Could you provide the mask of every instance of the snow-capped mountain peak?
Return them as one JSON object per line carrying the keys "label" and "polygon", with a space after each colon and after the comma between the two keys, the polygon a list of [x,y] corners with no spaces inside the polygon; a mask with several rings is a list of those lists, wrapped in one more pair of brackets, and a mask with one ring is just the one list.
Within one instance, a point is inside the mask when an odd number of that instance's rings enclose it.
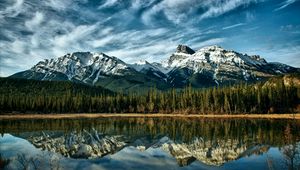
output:
{"label": "snow-capped mountain peak", "polygon": [[[171,56],[169,60],[168,61],[168,66],[173,67],[183,67],[195,65],[197,63],[209,63],[212,65],[218,64],[235,65],[242,66],[246,65],[250,66],[254,66],[267,64],[267,62],[262,58],[256,55],[252,56],[246,55],[248,54],[243,54],[230,50],[226,50],[219,46],[209,46],[199,49],[199,50],[192,54],[183,53],[179,53],[178,50],[173,54]],[[198,70],[193,70],[196,71]]]}
{"label": "snow-capped mountain peak", "polygon": [[59,73],[63,74],[67,76],[69,80],[75,79],[81,81],[86,81],[90,79],[95,83],[99,78],[100,76],[117,75],[121,75],[126,74],[126,70],[131,69],[126,63],[119,59],[115,57],[110,57],[103,53],[79,52],[75,52],[70,54],[67,54],[56,59],[42,61],[35,65],[31,70],[36,72],[45,74],[45,77],[42,79],[48,79],[47,76],[49,76],[53,73]]}

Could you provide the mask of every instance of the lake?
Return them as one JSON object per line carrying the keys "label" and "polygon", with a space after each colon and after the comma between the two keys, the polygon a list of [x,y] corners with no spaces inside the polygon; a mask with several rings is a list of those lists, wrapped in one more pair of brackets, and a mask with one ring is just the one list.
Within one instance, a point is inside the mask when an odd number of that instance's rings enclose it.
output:
{"label": "lake", "polygon": [[194,118],[128,118],[111,118],[83,119],[35,119],[13,120],[0,120],[0,128],[1,132],[0,143],[1,163],[3,167],[3,160],[10,160],[4,169],[97,169],[205,169],[252,169],[300,169],[300,120],[237,119],[216,119]]}

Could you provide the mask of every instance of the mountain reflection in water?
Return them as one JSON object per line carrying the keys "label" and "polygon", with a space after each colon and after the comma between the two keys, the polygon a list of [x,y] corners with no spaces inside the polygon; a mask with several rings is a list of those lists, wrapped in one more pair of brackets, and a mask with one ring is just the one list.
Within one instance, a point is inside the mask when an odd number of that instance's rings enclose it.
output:
{"label": "mountain reflection in water", "polygon": [[[92,160],[103,159],[110,155],[117,155],[121,153],[129,157],[131,156],[132,149],[135,148],[134,152],[146,152],[151,150],[155,150],[176,160],[178,167],[194,167],[196,170],[199,163],[199,167],[229,169],[238,169],[240,165],[236,165],[237,160],[246,160],[255,155],[259,156],[260,162],[266,162],[257,169],[274,168],[290,168],[299,169],[300,122],[293,120],[256,120],[236,119],[232,120],[214,119],[180,118],[101,118],[99,119],[65,119],[43,120],[1,120],[1,134],[9,134],[26,140],[36,148],[43,151],[58,154],[68,159],[79,160],[83,159]],[[0,148],[2,155],[9,155]],[[271,148],[279,150],[274,154]],[[254,165],[250,165],[249,169],[255,169]],[[6,143],[0,143],[2,146]]]}

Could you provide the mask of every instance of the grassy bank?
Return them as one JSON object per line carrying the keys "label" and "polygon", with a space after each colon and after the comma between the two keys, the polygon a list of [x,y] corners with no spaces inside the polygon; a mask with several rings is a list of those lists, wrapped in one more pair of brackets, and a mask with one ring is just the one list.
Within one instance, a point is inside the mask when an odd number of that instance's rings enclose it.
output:
{"label": "grassy bank", "polygon": [[111,113],[106,114],[102,113],[98,114],[94,113],[84,113],[78,114],[74,113],[71,113],[67,114],[14,114],[0,115],[0,120],[11,119],[55,119],[76,118],[92,118],[113,117],[168,117],[189,118],[222,118],[226,119],[235,118],[256,119],[299,119],[300,121],[300,113],[294,114],[243,114],[229,115],[225,114],[221,115],[204,115],[192,114],[188,115],[180,114],[159,114],[161,113],[153,114],[132,114],[134,113],[126,114],[109,114]]}

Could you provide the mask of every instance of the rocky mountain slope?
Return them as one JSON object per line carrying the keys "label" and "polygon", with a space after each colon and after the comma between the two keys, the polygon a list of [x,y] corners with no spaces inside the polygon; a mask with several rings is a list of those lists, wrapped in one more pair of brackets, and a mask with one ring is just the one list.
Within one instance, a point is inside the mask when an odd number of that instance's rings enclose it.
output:
{"label": "rocky mountain slope", "polygon": [[262,57],[255,55],[251,56],[246,54],[242,54],[231,50],[226,50],[218,46],[208,46],[195,51],[189,47],[184,45],[179,45],[174,53],[167,60],[160,63],[150,63],[144,60],[134,64],[128,64],[118,58],[109,56],[103,53],[77,52],[65,55],[55,59],[42,61],[38,63],[30,69],[13,75],[10,77],[43,80],[66,80],[93,85],[99,85],[114,91],[126,91],[147,89],[151,87],[155,87],[161,90],[167,89],[172,87],[181,88],[190,84],[194,87],[204,87],[215,86],[240,82],[252,82],[257,81],[277,75],[288,73],[299,72],[299,69],[280,63],[269,63]]}

